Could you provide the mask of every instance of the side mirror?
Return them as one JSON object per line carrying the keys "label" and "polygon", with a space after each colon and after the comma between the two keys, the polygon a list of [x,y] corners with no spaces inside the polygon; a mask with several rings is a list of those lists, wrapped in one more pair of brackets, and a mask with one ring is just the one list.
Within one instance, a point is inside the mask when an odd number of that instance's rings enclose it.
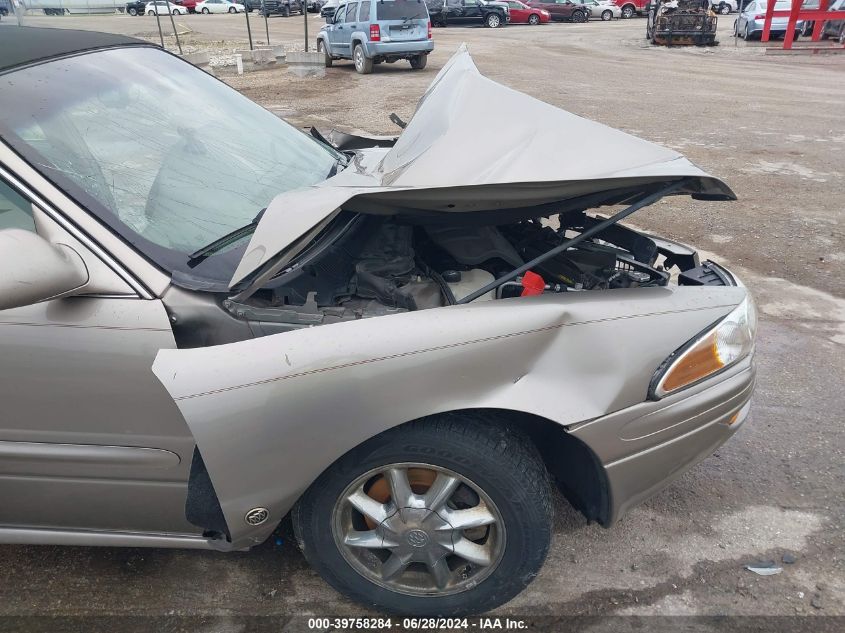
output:
{"label": "side mirror", "polygon": [[0,232],[0,310],[24,306],[72,294],[86,285],[89,278],[88,270],[79,254],[69,247],[62,245],[53,245],[35,233],[19,229],[7,229]]}

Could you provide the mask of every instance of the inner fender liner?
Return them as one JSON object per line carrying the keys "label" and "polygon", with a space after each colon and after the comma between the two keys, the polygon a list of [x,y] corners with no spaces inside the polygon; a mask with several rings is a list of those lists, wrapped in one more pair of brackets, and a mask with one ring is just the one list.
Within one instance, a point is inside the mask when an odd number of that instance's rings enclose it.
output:
{"label": "inner fender liner", "polygon": [[207,536],[209,532],[226,535],[227,540],[231,541],[229,530],[217,495],[210,478],[199,449],[195,446],[192,461],[188,486],[188,492],[185,504],[185,514],[188,521],[192,524],[204,529]]}

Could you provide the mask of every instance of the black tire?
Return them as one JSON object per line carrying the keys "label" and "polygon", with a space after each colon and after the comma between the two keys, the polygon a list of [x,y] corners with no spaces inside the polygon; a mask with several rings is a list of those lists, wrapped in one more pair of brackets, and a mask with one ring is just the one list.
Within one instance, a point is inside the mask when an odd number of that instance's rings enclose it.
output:
{"label": "black tire", "polygon": [[495,12],[490,12],[485,18],[485,25],[489,28],[500,28],[502,24],[502,19],[499,14]]}
{"label": "black tire", "polygon": [[427,64],[427,55],[422,54],[414,57],[410,58],[410,64],[412,69],[417,70],[421,70],[425,68]]}
{"label": "black tire", "polygon": [[149,16],[154,16],[155,14],[155,12],[151,10],[147,12],[148,17]]}
{"label": "black tire", "polygon": [[360,44],[356,44],[353,51],[353,60],[356,70],[360,74],[368,74],[372,73],[373,67],[373,62],[372,58],[367,58],[363,50],[363,48]]}
{"label": "black tire", "polygon": [[[344,455],[315,481],[292,510],[292,521],[297,540],[310,565],[336,590],[367,606],[375,606],[382,612],[415,616],[457,616],[484,613],[508,601],[524,589],[540,570],[549,548],[553,518],[549,477],[534,445],[524,436],[479,414],[461,413],[412,422],[379,435]],[[425,596],[401,593],[371,581],[348,563],[333,535],[335,505],[348,486],[374,469],[402,463],[428,464],[449,470],[470,481],[486,494],[498,510],[506,538],[497,564],[478,584],[458,593]],[[471,564],[464,573],[472,573]]]}
{"label": "black tire", "polygon": [[731,10],[730,6],[724,3],[719,6],[719,8],[718,12],[722,15],[726,15],[730,14]]}
{"label": "black tire", "polygon": [[228,11],[228,13],[233,14],[237,12],[237,9],[234,7],[230,7]]}
{"label": "black tire", "polygon": [[622,19],[628,19],[632,18],[635,14],[636,10],[634,5],[628,4],[622,7]]}
{"label": "black tire", "polygon": [[610,10],[606,10],[602,12],[601,16],[600,16],[602,21],[611,21],[613,17],[613,12]]}
{"label": "black tire", "polygon": [[136,8],[133,7],[129,9],[129,15],[134,17],[138,15],[138,12]]}
{"label": "black tire", "polygon": [[586,15],[583,11],[577,10],[572,13],[571,18],[572,22],[578,23],[582,23],[587,21]]}
{"label": "black tire", "polygon": [[333,60],[327,49],[324,46],[323,40],[317,40],[317,48],[318,52],[323,52],[324,56],[325,63],[325,67],[332,67],[333,63]]}
{"label": "black tire", "polygon": [[531,25],[538,25],[540,22],[540,16],[537,14],[532,13],[529,17],[528,20],[528,24]]}
{"label": "black tire", "polygon": [[202,14],[206,14],[206,15],[210,14],[210,10],[206,7],[203,7],[201,11]]}
{"label": "black tire", "polygon": [[290,16],[291,12],[289,6],[284,6],[282,9],[282,16],[286,18]]}

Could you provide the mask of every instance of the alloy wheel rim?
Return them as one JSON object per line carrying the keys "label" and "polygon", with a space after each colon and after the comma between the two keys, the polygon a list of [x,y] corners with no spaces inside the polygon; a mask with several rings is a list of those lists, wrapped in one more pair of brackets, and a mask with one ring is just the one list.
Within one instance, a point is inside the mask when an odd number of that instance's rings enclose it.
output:
{"label": "alloy wheel rim", "polygon": [[475,587],[495,570],[503,557],[505,546],[505,527],[497,507],[484,491],[468,479],[447,468],[421,463],[397,463],[373,469],[355,479],[338,498],[332,516],[332,531],[335,544],[346,561],[361,575],[375,584],[401,594],[419,596],[445,595],[459,593]]}
{"label": "alloy wheel rim", "polygon": [[492,28],[498,27],[500,22],[498,16],[494,15],[492,15],[488,20],[488,22]]}

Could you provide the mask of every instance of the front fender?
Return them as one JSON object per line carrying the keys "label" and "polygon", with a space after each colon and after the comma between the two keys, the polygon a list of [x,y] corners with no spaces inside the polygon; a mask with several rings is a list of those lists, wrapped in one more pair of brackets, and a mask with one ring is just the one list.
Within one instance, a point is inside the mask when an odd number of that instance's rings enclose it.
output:
{"label": "front fender", "polygon": [[[152,369],[176,402],[193,433],[218,496],[235,549],[262,541],[321,472],[347,451],[376,434],[410,420],[452,410],[486,408],[522,411],[568,425],[598,417],[645,400],[652,373],[672,351],[735,307],[746,296],[743,288],[679,287],[572,293],[482,302],[332,324],[209,348],[159,351]],[[271,519],[256,528],[244,522],[247,512],[258,507],[268,508]]]}

